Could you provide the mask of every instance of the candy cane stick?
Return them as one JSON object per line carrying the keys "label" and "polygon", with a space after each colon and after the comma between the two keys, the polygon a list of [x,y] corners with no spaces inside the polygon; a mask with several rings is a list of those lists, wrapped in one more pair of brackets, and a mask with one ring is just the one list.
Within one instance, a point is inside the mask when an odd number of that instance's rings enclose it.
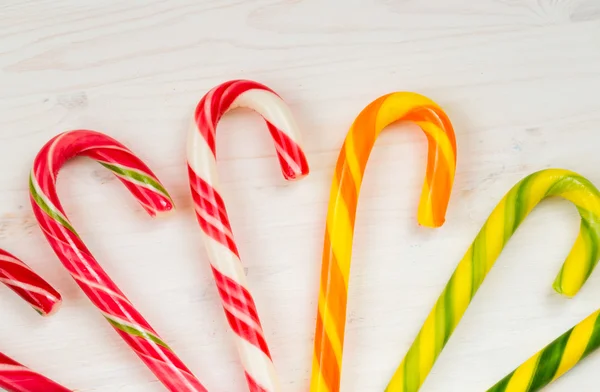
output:
{"label": "candy cane stick", "polygon": [[19,259],[4,250],[0,249],[0,281],[6,285],[30,305],[40,314],[44,316],[48,316],[54,314],[59,308],[62,301],[59,293],[29,267]]}
{"label": "candy cane stick", "polygon": [[77,233],[67,217],[57,195],[56,188],[56,177],[64,163],[75,156],[86,156],[95,160],[114,173],[151,216],[171,210],[173,206],[170,197],[159,181],[149,168],[127,148],[112,138],[97,132],[82,130],[62,133],[49,141],[36,156],[30,179],[30,197],[34,213],[40,226],[52,248],[79,286],[126,343],[130,346],[145,364],[170,391],[207,391],[202,385],[134,307],[117,286],[100,266]]}
{"label": "candy cane stick", "polygon": [[600,346],[600,310],[598,310],[548,345],[491,388],[487,392],[533,392],[538,391],[563,375]]}
{"label": "candy cane stick", "polygon": [[[575,204],[581,216],[581,224],[580,231],[575,243],[554,283],[554,290],[568,296],[574,296],[583,285],[591,273],[600,256],[600,193],[589,181],[573,172],[557,169],[548,169],[531,174],[513,187],[493,211],[456,269],[407,354],[385,391],[392,392],[415,392],[419,389],[466,310],[469,304],[506,244],[520,224],[539,202],[550,196],[556,196],[564,198]],[[540,366],[548,366],[544,361]]]}
{"label": "candy cane stick", "polygon": [[1,353],[0,354],[0,390],[10,392],[70,392],[73,391],[60,385],[40,374],[15,361]]}
{"label": "candy cane stick", "polygon": [[[0,282],[4,283],[29,304],[41,315],[46,316],[53,314],[60,307],[61,298],[58,292],[24,263],[11,254],[0,249]],[[70,390],[41,375],[0,353],[0,388],[9,392],[69,392]]]}
{"label": "candy cane stick", "polygon": [[311,392],[339,392],[346,316],[348,285],[356,208],[363,176],[370,153],[377,137],[386,126],[398,120],[415,122],[425,133],[429,142],[428,165],[418,212],[418,222],[424,226],[437,227],[443,224],[453,182],[456,164],[456,150],[455,137],[451,123],[441,108],[426,97],[413,93],[400,92],[386,95],[374,101],[361,112],[350,129],[338,158],[330,196],[325,236],[316,328]]}
{"label": "candy cane stick", "polygon": [[204,234],[203,238],[227,319],[234,334],[238,351],[241,358],[249,388],[253,392],[271,392],[280,390],[279,384],[254,301],[249,291],[223,199],[220,194],[216,165],[216,149],[215,144],[217,123],[226,112],[237,107],[251,108],[262,116],[274,141],[281,168],[285,178],[289,180],[300,178],[308,173],[308,165],[300,145],[298,128],[289,109],[279,96],[267,87],[253,81],[237,80],[224,83],[208,92],[198,104],[195,114],[195,120],[189,133],[188,144],[188,166],[190,185],[198,221]]}

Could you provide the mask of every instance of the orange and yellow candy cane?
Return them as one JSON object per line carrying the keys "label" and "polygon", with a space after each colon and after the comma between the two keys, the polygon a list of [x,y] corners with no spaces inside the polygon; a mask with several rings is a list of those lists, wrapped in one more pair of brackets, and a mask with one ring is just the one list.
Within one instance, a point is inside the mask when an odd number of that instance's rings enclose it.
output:
{"label": "orange and yellow candy cane", "polygon": [[349,131],[337,161],[330,197],[326,226],[315,338],[311,392],[339,392],[346,316],[348,285],[356,208],[363,176],[370,153],[377,137],[386,126],[401,120],[416,123],[425,133],[428,140],[428,159],[427,170],[418,212],[418,221],[423,226],[438,227],[443,224],[454,178],[456,163],[456,145],[454,132],[450,121],[442,109],[430,99],[416,93],[396,92],[381,97],[370,104],[359,114]]}

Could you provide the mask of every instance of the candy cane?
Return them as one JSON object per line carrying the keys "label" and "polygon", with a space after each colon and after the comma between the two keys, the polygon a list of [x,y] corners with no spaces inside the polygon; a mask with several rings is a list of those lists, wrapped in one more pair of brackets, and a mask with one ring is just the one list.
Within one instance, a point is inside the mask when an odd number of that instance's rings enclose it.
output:
{"label": "candy cane", "polygon": [[346,138],[338,159],[331,191],[326,226],[316,328],[311,388],[311,392],[339,392],[346,316],[348,285],[356,208],[363,176],[370,153],[377,137],[386,126],[398,120],[415,122],[425,133],[429,143],[428,166],[418,211],[418,222],[424,226],[437,227],[443,224],[453,182],[456,164],[456,147],[454,131],[448,117],[437,104],[425,97],[414,93],[399,92],[383,96],[368,105],[357,117]]}
{"label": "candy cane", "polygon": [[[513,187],[493,211],[456,269],[407,354],[385,391],[392,392],[413,392],[418,391],[435,362],[503,248],[520,224],[539,202],[550,196],[556,196],[564,198],[575,204],[581,216],[581,224],[580,231],[575,243],[554,283],[555,291],[571,297],[576,294],[588,278],[600,257],[600,193],[589,181],[575,173],[559,169],[548,169],[529,175]],[[539,364],[544,373],[557,363],[555,358],[544,356]],[[550,380],[544,379],[544,383],[537,381],[529,386],[534,389],[506,389],[512,391],[530,391],[537,390]],[[582,357],[581,346],[579,341],[576,349],[574,345],[566,348],[574,351],[577,358]],[[588,322],[582,328],[587,332],[592,331]],[[522,385],[523,378],[518,378],[514,385]],[[552,377],[561,373],[551,372]],[[527,374],[534,376],[536,372]],[[571,359],[574,353],[570,351]]]}
{"label": "candy cane", "polygon": [[60,134],[48,142],[36,156],[30,179],[30,199],[37,221],[54,251],[79,286],[121,337],[135,352],[146,365],[170,391],[207,391],[202,385],[142,316],[100,266],[77,233],[67,217],[57,195],[56,188],[56,177],[64,163],[75,156],[86,156],[95,160],[114,173],[151,216],[171,210],[173,206],[169,195],[151,170],[127,148],[115,140],[98,132],[79,130]]}
{"label": "candy cane", "polygon": [[217,123],[226,112],[237,107],[244,107],[256,110],[265,120],[269,131],[274,141],[279,161],[284,177],[289,180],[301,178],[308,173],[308,165],[300,144],[298,128],[289,109],[277,94],[265,86],[252,81],[238,80],[227,82],[213,89],[204,96],[197,106],[194,122],[189,133],[188,144],[188,166],[190,185],[198,221],[204,234],[203,238],[227,319],[235,337],[235,341],[245,372],[250,391],[263,392],[279,391],[280,387],[254,301],[249,291],[223,199],[220,193],[216,165],[216,149],[215,144]]}
{"label": "candy cane", "polygon": [[487,392],[533,392],[538,391],[563,375],[600,346],[600,310],[598,310],[548,345],[512,372],[493,387]]}
{"label": "candy cane", "polygon": [[54,314],[59,308],[62,301],[59,293],[22,261],[9,253],[0,249],[0,281],[6,285],[30,305],[40,314],[44,316],[48,316]]}
{"label": "candy cane", "polygon": [[[60,306],[61,298],[58,292],[24,263],[11,254],[0,249],[0,280],[34,308],[40,315],[47,316],[53,314]],[[6,356],[0,352],[0,388],[9,392],[69,392],[70,390],[62,386]]]}

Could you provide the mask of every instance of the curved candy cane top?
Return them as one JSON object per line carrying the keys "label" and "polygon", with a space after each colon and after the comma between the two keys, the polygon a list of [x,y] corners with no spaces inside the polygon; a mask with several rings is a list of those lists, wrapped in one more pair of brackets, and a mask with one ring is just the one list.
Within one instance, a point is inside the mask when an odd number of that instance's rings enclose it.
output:
{"label": "curved candy cane top", "polygon": [[456,163],[456,145],[454,132],[449,119],[442,109],[430,99],[415,93],[397,92],[380,97],[365,108],[358,116],[350,129],[339,155],[331,188],[324,245],[311,386],[311,392],[339,392],[346,316],[348,285],[355,218],[359,192],[369,156],[376,139],[382,130],[391,123],[401,120],[416,123],[425,133],[429,142],[428,163],[418,214],[418,221],[425,226],[437,227],[443,224],[454,178]]}
{"label": "curved candy cane top", "polygon": [[197,218],[204,234],[203,238],[227,319],[234,336],[234,340],[241,358],[250,392],[275,392],[281,390],[254,301],[250,293],[223,199],[219,192],[216,164],[216,129],[219,119],[230,109],[240,107],[252,108],[263,117],[275,144],[278,158],[284,177],[289,180],[298,179],[309,172],[305,155],[300,147],[299,132],[290,110],[277,94],[265,86],[251,81],[238,80],[225,83],[213,89],[203,97],[197,107],[187,146],[190,185]]}
{"label": "curved candy cane top", "polygon": [[203,97],[196,108],[195,121],[189,133],[187,148],[189,166],[196,174],[209,182],[213,187],[218,188],[218,179],[216,173],[216,131],[217,123],[226,112],[238,107],[252,109],[263,117],[274,142],[282,173],[287,180],[299,179],[308,174],[309,170],[305,155],[300,146],[300,133],[295,120],[288,106],[274,91],[259,83],[247,80],[234,80],[222,84],[214,88]]}
{"label": "curved candy cane top", "polygon": [[173,204],[167,192],[149,168],[127,148],[117,141],[99,132],[84,130],[78,130],[60,134],[51,140],[43,147],[35,158],[33,170],[30,180],[30,189],[34,199],[46,213],[64,223],[66,229],[75,232],[66,218],[56,191],[56,178],[61,167],[68,161],[77,156],[85,156],[95,160],[114,173],[142,206],[152,216],[173,209]]}
{"label": "curved candy cane top", "polygon": [[[40,314],[46,316],[50,315],[57,311],[61,303],[61,298],[58,292],[24,263],[11,254],[0,249],[0,282],[4,283],[36,310]],[[12,392],[69,392],[70,390],[39,374],[8,357],[0,352],[0,389]]]}
{"label": "curved candy cane top", "polygon": [[456,167],[456,140],[452,125],[447,115],[435,102],[420,94],[408,92],[397,92],[382,96],[367,106],[357,117],[349,130],[337,162],[331,194],[341,192],[348,203],[347,208],[349,214],[354,218],[356,211],[356,200],[348,197],[355,194],[357,199],[369,156],[379,134],[390,124],[400,121],[412,122],[419,126],[428,139],[428,153],[426,173],[421,195],[417,218],[419,224],[429,227],[438,227],[443,224],[453,184]]}
{"label": "curved candy cane top", "polygon": [[59,309],[62,301],[59,293],[28,266],[10,253],[0,249],[0,282],[5,284],[35,309],[40,314],[46,316],[53,314]]}
{"label": "curved candy cane top", "polygon": [[419,389],[483,281],[499,256],[503,248],[521,223],[537,204],[547,197],[556,196],[569,200],[576,206],[581,216],[581,225],[579,234],[554,283],[554,290],[568,296],[574,296],[583,285],[600,259],[600,192],[589,181],[577,174],[566,170],[556,169],[548,169],[531,174],[514,186],[500,202],[493,211],[456,269],[446,287],[432,310],[402,363],[397,370],[386,390],[390,392],[415,392]]}
{"label": "curved candy cane top", "polygon": [[80,130],[60,134],[48,142],[36,156],[30,178],[30,198],[38,223],[52,248],[79,286],[117,332],[165,386],[171,391],[205,391],[205,389],[126,297],[100,266],[75,230],[66,215],[57,195],[56,188],[57,175],[63,164],[70,159],[77,156],[86,156],[95,160],[114,173],[149,214],[153,215],[171,210],[173,205],[169,195],[149,168],[127,148],[115,140],[105,135],[94,131]]}

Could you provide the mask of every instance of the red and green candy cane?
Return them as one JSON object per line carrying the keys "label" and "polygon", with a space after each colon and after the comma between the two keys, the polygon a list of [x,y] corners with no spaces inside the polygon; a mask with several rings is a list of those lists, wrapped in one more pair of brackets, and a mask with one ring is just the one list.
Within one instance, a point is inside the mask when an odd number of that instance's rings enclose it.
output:
{"label": "red and green candy cane", "polygon": [[[0,249],[0,282],[4,283],[39,313],[44,316],[48,316],[54,313],[60,307],[61,298],[58,292],[28,266],[10,253]],[[42,375],[28,368],[5,355],[0,352],[0,390],[11,392],[70,392],[71,390],[62,386]]]}
{"label": "red and green candy cane", "polygon": [[75,230],[66,215],[57,195],[56,180],[60,168],[69,160],[77,156],[86,156],[96,161],[114,173],[118,178],[151,216],[172,210],[173,206],[170,196],[151,170],[127,148],[117,141],[101,133],[85,130],[77,130],[60,134],[49,141],[36,156],[30,178],[30,199],[37,221],[53,250],[79,286],[117,332],[168,390],[175,392],[206,392],[205,388],[136,309],[98,263]]}

